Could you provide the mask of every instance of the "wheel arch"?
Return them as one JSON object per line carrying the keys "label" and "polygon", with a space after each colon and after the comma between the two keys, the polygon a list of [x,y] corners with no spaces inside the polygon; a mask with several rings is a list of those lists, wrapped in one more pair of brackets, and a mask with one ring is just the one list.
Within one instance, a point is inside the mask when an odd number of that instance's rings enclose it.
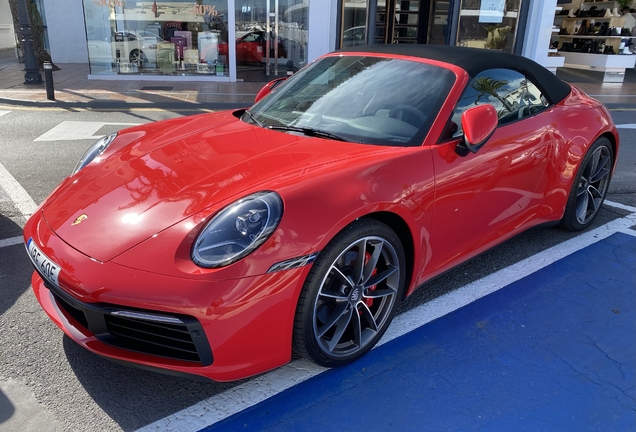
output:
{"label": "wheel arch", "polygon": [[415,258],[415,249],[413,236],[408,224],[402,217],[395,213],[387,211],[380,211],[368,214],[364,217],[379,221],[390,227],[396,234],[398,236],[403,247],[406,259],[406,275],[405,279],[406,285],[403,294],[404,299],[410,291],[409,288],[413,282],[413,277]]}
{"label": "wheel arch", "polygon": [[[612,146],[613,156],[613,167],[617,166],[616,165],[618,154],[618,141],[616,136],[611,131],[607,131],[605,132],[599,136],[599,138],[603,137],[607,138]],[[592,141],[595,142],[596,140]]]}

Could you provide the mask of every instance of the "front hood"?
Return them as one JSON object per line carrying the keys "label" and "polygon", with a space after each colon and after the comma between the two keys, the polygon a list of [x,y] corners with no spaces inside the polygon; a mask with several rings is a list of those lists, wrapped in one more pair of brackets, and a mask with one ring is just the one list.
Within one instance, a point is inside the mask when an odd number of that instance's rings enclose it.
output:
{"label": "front hood", "polygon": [[[44,217],[51,229],[64,241],[81,252],[99,261],[108,261],[151,236],[188,217],[224,200],[238,198],[251,189],[268,190],[268,181],[310,167],[387,149],[381,147],[310,138],[268,130],[244,123],[229,113],[219,113],[149,124],[122,132],[105,153],[101,162],[88,165],[53,194],[43,209]],[[118,149],[127,140],[130,144]]]}

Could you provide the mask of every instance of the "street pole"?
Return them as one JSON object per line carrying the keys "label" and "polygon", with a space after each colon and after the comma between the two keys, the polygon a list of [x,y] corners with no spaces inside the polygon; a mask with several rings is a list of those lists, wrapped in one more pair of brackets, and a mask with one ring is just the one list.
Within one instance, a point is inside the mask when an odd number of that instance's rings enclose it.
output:
{"label": "street pole", "polygon": [[30,17],[28,13],[27,6],[24,0],[19,0],[18,4],[19,8],[19,23],[20,21],[22,39],[21,41],[24,54],[25,66],[25,84],[42,84],[42,78],[40,74],[34,52]]}

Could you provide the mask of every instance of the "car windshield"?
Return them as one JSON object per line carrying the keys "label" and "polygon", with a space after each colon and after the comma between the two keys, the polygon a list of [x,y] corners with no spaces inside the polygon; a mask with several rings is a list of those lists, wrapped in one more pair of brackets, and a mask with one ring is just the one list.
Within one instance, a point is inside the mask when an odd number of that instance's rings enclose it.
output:
{"label": "car windshield", "polygon": [[319,60],[300,71],[278,88],[272,94],[258,102],[242,117],[244,121],[278,130],[362,143],[399,146],[420,145],[436,116],[455,79],[455,75],[448,69],[420,62],[382,57],[350,56],[331,56]]}

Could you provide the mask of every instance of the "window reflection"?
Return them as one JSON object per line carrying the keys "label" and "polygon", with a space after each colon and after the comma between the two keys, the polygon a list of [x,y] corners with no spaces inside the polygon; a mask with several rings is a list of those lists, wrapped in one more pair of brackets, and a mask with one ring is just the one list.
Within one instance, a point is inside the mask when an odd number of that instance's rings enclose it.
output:
{"label": "window reflection", "polygon": [[376,57],[345,56],[341,57],[332,56],[320,60],[300,72],[269,96],[260,101],[250,109],[253,117],[263,126],[289,126],[315,129],[337,135],[351,141],[387,145],[420,145],[424,136],[432,124],[446,95],[454,82],[454,75],[449,70],[417,62]]}
{"label": "window reflection", "polygon": [[235,5],[236,29],[236,46],[237,78],[249,81],[259,81],[271,79],[276,75],[287,75],[287,66],[290,61],[293,70],[297,70],[306,64],[307,40],[308,0],[236,0]]}
{"label": "window reflection", "polygon": [[367,10],[367,0],[349,0],[343,2],[342,18],[341,47],[348,47],[362,45],[366,45],[366,32]]}
{"label": "window reflection", "polygon": [[91,74],[147,74],[170,75],[194,75],[199,74],[229,76],[229,66],[227,52],[222,52],[222,44],[227,44],[228,30],[228,13],[227,0],[198,0],[194,1],[178,0],[164,1],[106,0],[84,0],[84,9]]}
{"label": "window reflection", "polygon": [[472,0],[462,0],[457,35],[457,45],[478,48],[494,49],[509,52],[513,52],[521,0],[494,0],[490,1]]}

